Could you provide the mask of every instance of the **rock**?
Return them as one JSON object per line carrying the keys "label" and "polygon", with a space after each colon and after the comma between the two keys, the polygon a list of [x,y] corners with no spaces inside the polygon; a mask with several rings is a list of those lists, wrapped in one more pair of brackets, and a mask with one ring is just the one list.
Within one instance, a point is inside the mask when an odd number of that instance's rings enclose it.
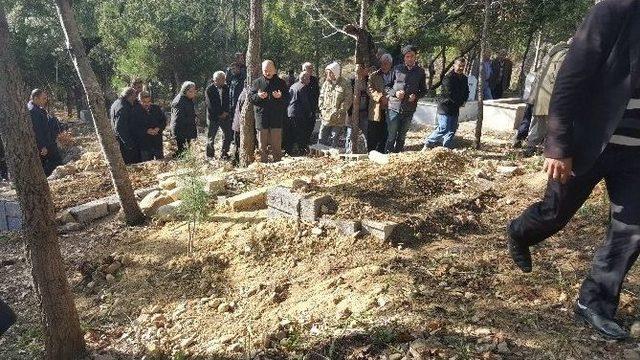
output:
{"label": "rock", "polygon": [[108,207],[107,203],[103,200],[96,200],[91,202],[71,208],[70,207],[69,211],[77,221],[77,222],[86,224],[106,216],[109,215]]}
{"label": "rock", "polygon": [[497,352],[500,354],[504,354],[502,355],[508,354],[511,352],[508,345],[505,341],[501,342],[500,342],[497,347]]}
{"label": "rock", "polygon": [[314,227],[311,231],[312,234],[316,236],[321,236],[323,233],[324,232],[322,228],[316,227]]}
{"label": "rock", "polygon": [[480,178],[481,179],[492,181],[493,179],[485,170],[481,169],[477,169],[475,172],[476,177]]}
{"label": "rock", "polygon": [[387,240],[393,233],[393,232],[398,225],[397,223],[387,221],[383,222],[370,220],[362,220],[362,228],[365,232],[370,234],[382,240]]}
{"label": "rock", "polygon": [[69,210],[65,210],[60,212],[56,215],[56,220],[58,224],[63,225],[69,223],[75,222],[76,220],[75,219]]}
{"label": "rock", "polygon": [[58,230],[61,233],[68,233],[78,231],[83,229],[83,225],[79,223],[75,222],[70,222],[59,227]]}
{"label": "rock", "polygon": [[170,197],[175,201],[180,200],[182,199],[182,195],[184,192],[184,188],[182,187],[176,187],[173,189],[168,191],[167,194]]}
{"label": "rock", "polygon": [[387,154],[383,154],[377,151],[371,151],[368,155],[369,160],[373,162],[381,165],[385,165],[389,163],[389,155]]}
{"label": "rock", "polygon": [[264,187],[247,192],[228,198],[227,202],[231,209],[236,212],[253,211],[263,209],[267,207],[266,202],[267,197],[267,193],[270,188],[268,187]]}
{"label": "rock", "polygon": [[429,345],[426,341],[422,339],[419,339],[412,342],[411,343],[409,347],[409,353],[416,359],[425,359],[429,357]]}
{"label": "rock", "polygon": [[217,341],[222,344],[228,344],[232,342],[234,340],[235,336],[230,334],[228,335],[223,336]]}
{"label": "rock", "polygon": [[403,354],[397,353],[393,353],[395,354],[391,354],[388,356],[388,360],[401,360],[404,356]]}
{"label": "rock", "polygon": [[231,305],[227,303],[221,303],[218,307],[217,309],[219,313],[228,313],[232,311],[233,309]]}
{"label": "rock", "polygon": [[514,176],[523,174],[523,170],[520,168],[516,166],[498,166],[496,169],[497,173],[507,176]]}
{"label": "rock", "polygon": [[630,329],[630,336],[636,339],[640,339],[640,321],[635,321],[632,325]]}
{"label": "rock", "polygon": [[218,195],[224,193],[226,190],[226,177],[218,175],[209,175],[204,177],[205,182],[204,191],[211,195]]}
{"label": "rock", "polygon": [[116,261],[108,266],[105,272],[108,274],[115,274],[122,266],[122,264],[121,263]]}
{"label": "rock", "polygon": [[329,214],[334,214],[337,210],[338,206],[334,199],[330,195],[320,196],[314,196],[310,195],[303,197],[300,201],[300,219],[304,221],[313,222],[317,221],[322,215]]}
{"label": "rock", "polygon": [[145,345],[147,354],[152,358],[157,358],[162,357],[163,353],[162,349],[161,348],[158,344],[151,342],[150,342]]}
{"label": "rock", "polygon": [[182,201],[178,200],[166,205],[164,205],[158,208],[154,216],[157,219],[163,221],[170,221],[178,219],[180,214],[179,212]]}
{"label": "rock", "polygon": [[109,283],[114,283],[116,282],[116,278],[111,274],[107,274],[106,277],[106,281]]}
{"label": "rock", "polygon": [[142,199],[146,197],[149,194],[154,191],[158,191],[159,189],[155,187],[148,187],[150,188],[146,188],[135,190],[135,195],[138,199]]}
{"label": "rock", "polygon": [[177,179],[174,177],[169,177],[171,178],[167,178],[159,182],[159,187],[164,190],[171,190],[176,188],[177,186]]}
{"label": "rock", "polygon": [[180,347],[184,349],[185,348],[187,348],[195,344],[196,342],[197,341],[193,338],[188,338],[183,340],[182,340],[180,344]]}
{"label": "rock", "polygon": [[148,216],[153,216],[161,206],[163,206],[171,203],[175,200],[169,196],[164,194],[156,189],[144,197],[144,198],[140,203],[140,207],[144,214]]}
{"label": "rock", "polygon": [[231,345],[226,349],[230,352],[242,352],[244,349],[242,344],[238,343],[235,343]]}
{"label": "rock", "polygon": [[624,360],[640,360],[640,353],[633,349],[625,349],[624,351],[623,349],[623,354]]}
{"label": "rock", "polygon": [[69,165],[63,165],[59,166],[56,168],[54,170],[48,178],[50,180],[54,180],[61,179],[67,176],[77,173],[77,170],[75,166],[71,164],[67,164]]}

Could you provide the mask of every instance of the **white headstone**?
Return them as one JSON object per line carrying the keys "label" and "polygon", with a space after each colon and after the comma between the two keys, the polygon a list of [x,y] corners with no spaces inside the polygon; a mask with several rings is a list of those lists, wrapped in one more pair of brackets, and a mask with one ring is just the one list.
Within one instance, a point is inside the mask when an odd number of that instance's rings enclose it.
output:
{"label": "white headstone", "polygon": [[478,79],[473,75],[469,75],[468,80],[469,92],[469,96],[468,101],[474,101],[476,100],[478,85]]}

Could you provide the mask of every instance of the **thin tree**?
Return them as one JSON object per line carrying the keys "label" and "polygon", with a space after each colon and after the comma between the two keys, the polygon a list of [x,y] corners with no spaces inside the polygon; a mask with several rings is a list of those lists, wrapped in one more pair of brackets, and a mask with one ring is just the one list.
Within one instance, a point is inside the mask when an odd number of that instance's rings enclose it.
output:
{"label": "thin tree", "polygon": [[80,36],[79,28],[76,22],[74,12],[68,0],[56,0],[57,11],[61,26],[65,36],[67,49],[83,86],[87,97],[90,111],[95,123],[96,132],[111,175],[112,180],[128,225],[138,225],[144,223],[145,218],[138,205],[133,188],[131,183],[114,134],[107,116],[104,95],[96,76],[92,69]]}
{"label": "thin tree", "polygon": [[480,150],[481,144],[482,131],[484,116],[483,110],[484,96],[484,86],[486,79],[486,75],[483,69],[483,64],[482,60],[488,49],[488,44],[487,40],[491,6],[491,0],[485,0],[484,22],[481,36],[480,65],[478,88],[478,117],[475,132],[475,148]]}
{"label": "thin tree", "polygon": [[[368,39],[364,36],[356,36],[356,50],[355,52],[356,66],[354,88],[354,95],[353,99],[351,124],[352,130],[351,141],[356,144],[355,148],[357,148],[358,140],[360,136],[360,110],[361,95],[359,90],[363,89],[366,85],[365,79],[366,75],[365,73],[371,65],[369,62],[370,54],[361,54],[363,47],[367,47],[368,44],[361,44],[362,41]],[[366,34],[366,30],[368,22],[368,16],[369,0],[361,0],[361,4],[359,26],[361,33]]]}
{"label": "thin tree", "polygon": [[[250,0],[250,7],[248,46],[246,57],[247,76],[245,87],[249,89],[253,81],[260,76],[261,51],[261,47],[263,24],[263,15],[262,0]],[[241,145],[240,154],[240,166],[245,167],[249,165],[254,161],[255,155],[255,117],[252,103],[247,100],[244,104],[241,114],[241,124],[240,141]]]}
{"label": "thin tree", "polygon": [[0,5],[0,128],[8,162],[24,217],[24,237],[26,244],[26,257],[30,262],[34,286],[42,312],[42,321],[45,332],[44,338],[46,359],[74,359],[82,357],[85,353],[85,345],[73,297],[68,285],[64,265],[59,246],[54,218],[54,208],[48,184],[38,155],[32,125],[24,103],[25,88],[15,57],[9,45],[9,31],[4,9]]}

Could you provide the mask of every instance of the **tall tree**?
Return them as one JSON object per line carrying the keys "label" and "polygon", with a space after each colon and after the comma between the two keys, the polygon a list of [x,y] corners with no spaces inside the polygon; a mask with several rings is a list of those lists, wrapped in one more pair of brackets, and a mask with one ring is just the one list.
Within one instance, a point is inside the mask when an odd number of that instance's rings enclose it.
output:
{"label": "tall tree", "polygon": [[[251,0],[250,5],[249,30],[248,47],[246,57],[247,75],[246,84],[247,92],[253,81],[260,76],[261,50],[263,23],[263,15],[262,0]],[[253,109],[253,105],[247,100],[244,104],[241,115],[241,129],[240,136],[241,140],[240,161],[241,166],[246,167],[254,161],[255,153],[255,119]]]}
{"label": "tall tree", "polygon": [[488,29],[491,12],[491,0],[485,0],[484,19],[483,27],[481,35],[481,47],[480,56],[481,56],[479,76],[478,87],[478,117],[475,132],[475,145],[476,149],[480,149],[483,123],[484,117],[483,109],[484,95],[484,90],[485,82],[487,81],[485,72],[483,68],[483,64],[482,60],[488,50]]}
{"label": "tall tree", "polygon": [[99,83],[91,67],[83,44],[80,35],[73,10],[68,0],[56,0],[57,13],[66,41],[66,46],[85,91],[91,113],[95,123],[96,132],[111,174],[112,180],[128,225],[138,225],[144,223],[145,218],[138,205],[119,147],[107,116],[104,95]]}
{"label": "tall tree", "polygon": [[9,154],[8,161],[9,168],[13,176],[17,194],[22,208],[25,226],[24,237],[26,242],[27,258],[31,263],[34,286],[42,311],[42,320],[45,331],[45,350],[47,359],[77,359],[85,354],[85,345],[73,297],[68,285],[63,261],[60,251],[54,217],[54,209],[49,187],[39,158],[33,130],[24,102],[25,87],[14,55],[9,45],[9,31],[4,9],[0,5],[0,130],[4,144],[5,151]]}

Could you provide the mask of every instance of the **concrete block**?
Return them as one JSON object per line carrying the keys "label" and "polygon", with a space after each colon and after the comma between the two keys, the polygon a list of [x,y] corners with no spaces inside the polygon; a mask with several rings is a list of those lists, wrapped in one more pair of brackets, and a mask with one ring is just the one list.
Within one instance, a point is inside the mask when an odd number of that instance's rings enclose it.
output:
{"label": "concrete block", "polygon": [[398,225],[397,223],[386,221],[362,220],[362,228],[365,232],[374,236],[382,240],[387,240],[392,234],[395,229]]}
{"label": "concrete block", "polygon": [[508,98],[510,99],[488,100],[483,103],[484,120],[483,123],[483,130],[490,130],[511,133],[518,128],[524,116],[524,113],[526,109],[526,105],[520,98]]}
{"label": "concrete block", "polygon": [[76,220],[68,209],[62,211],[57,214],[56,215],[56,221],[59,225],[63,225],[69,223],[75,222]]}
{"label": "concrete block", "polygon": [[300,202],[303,196],[300,194],[291,192],[291,189],[282,186],[278,186],[270,190],[267,194],[267,206],[292,215],[296,217],[299,216],[300,210]]}
{"label": "concrete block", "polygon": [[357,220],[335,219],[329,218],[325,216],[320,219],[320,224],[322,227],[331,228],[335,229],[339,231],[344,235],[351,236],[357,233],[362,229],[362,225],[361,221]]}
{"label": "concrete block", "polygon": [[109,215],[108,204],[104,199],[100,199],[94,201],[71,208],[69,210],[78,223],[89,223],[93,221]]}
{"label": "concrete block", "polygon": [[209,175],[204,177],[205,185],[204,189],[208,194],[213,195],[218,195],[224,193],[226,190],[226,177],[217,175]]}
{"label": "concrete block", "polygon": [[337,210],[337,204],[330,195],[320,196],[314,196],[312,195],[303,197],[300,202],[300,218],[305,221],[313,222],[318,220],[322,215],[327,214],[334,214]]}
{"label": "concrete block", "polygon": [[267,216],[270,218],[288,218],[297,219],[299,218],[299,214],[293,214],[283,211],[280,210],[276,208],[269,207],[267,211]]}
{"label": "concrete block", "polygon": [[157,190],[155,190],[148,194],[140,203],[140,207],[143,213],[148,216],[153,216],[157,211],[160,207],[174,202],[174,199],[170,196]]}
{"label": "concrete block", "polygon": [[121,207],[119,199],[117,195],[114,195],[103,199],[106,201],[108,208],[109,213],[112,214],[118,213]]}
{"label": "concrete block", "polygon": [[233,211],[239,212],[246,211],[253,211],[266,208],[267,191],[271,188],[267,187],[264,187],[247,192],[228,198],[227,202]]}

